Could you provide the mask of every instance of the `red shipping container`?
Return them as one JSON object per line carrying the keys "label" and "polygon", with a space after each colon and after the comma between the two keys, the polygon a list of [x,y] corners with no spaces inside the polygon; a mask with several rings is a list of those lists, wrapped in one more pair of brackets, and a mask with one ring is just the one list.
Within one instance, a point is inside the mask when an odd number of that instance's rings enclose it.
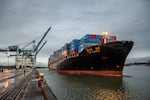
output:
{"label": "red shipping container", "polygon": [[117,37],[115,35],[114,37],[114,42],[118,41],[117,40]]}
{"label": "red shipping container", "polygon": [[97,38],[97,35],[92,34],[91,33],[90,38],[93,39]]}

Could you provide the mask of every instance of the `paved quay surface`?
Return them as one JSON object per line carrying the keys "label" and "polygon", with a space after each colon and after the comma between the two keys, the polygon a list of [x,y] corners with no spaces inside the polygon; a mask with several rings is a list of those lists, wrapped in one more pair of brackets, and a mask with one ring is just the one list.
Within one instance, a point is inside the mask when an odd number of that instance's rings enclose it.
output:
{"label": "paved quay surface", "polygon": [[44,97],[40,87],[39,88],[38,81],[38,76],[36,75],[32,75],[32,77],[30,81],[28,82],[26,87],[24,91],[23,98],[23,100],[44,100]]}
{"label": "paved quay surface", "polygon": [[12,69],[10,70],[6,69],[2,72],[0,72],[0,96],[1,94],[1,93],[8,89],[8,88],[12,88],[16,86],[17,84],[21,82],[21,80],[22,80],[32,71],[30,70],[26,70],[26,73],[24,74],[23,70],[18,70]]}
{"label": "paved quay surface", "polygon": [[8,69],[4,70],[3,72],[0,72],[0,82],[2,82],[6,80],[6,79],[10,79],[18,76],[24,73],[22,72],[24,71],[16,70],[6,70]]}
{"label": "paved quay surface", "polygon": [[27,73],[26,72],[22,80],[15,85],[7,88],[3,91],[1,91],[0,96],[0,100],[57,100],[55,96],[50,89],[47,84],[45,80],[44,79],[40,81],[39,80],[39,72],[37,71],[38,70],[32,69],[33,70]]}
{"label": "paved quay surface", "polygon": [[34,70],[34,73],[32,72],[33,73],[31,78],[29,82],[28,82],[26,87],[24,91],[23,100],[57,100],[55,96],[50,89],[47,84],[45,80],[44,79],[41,81],[39,81],[39,75],[38,77],[39,73],[37,70]]}

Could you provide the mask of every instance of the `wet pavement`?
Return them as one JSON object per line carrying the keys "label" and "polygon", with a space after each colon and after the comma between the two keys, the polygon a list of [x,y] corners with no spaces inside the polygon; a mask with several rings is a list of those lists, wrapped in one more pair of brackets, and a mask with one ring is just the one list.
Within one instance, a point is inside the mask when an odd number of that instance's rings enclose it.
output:
{"label": "wet pavement", "polygon": [[32,71],[28,70],[27,70],[25,74],[23,71],[24,70],[14,70],[16,69],[10,70],[6,69],[2,72],[0,72],[0,94],[1,94],[16,86],[18,84]]}
{"label": "wet pavement", "polygon": [[31,77],[33,78],[29,81],[27,86],[24,92],[23,100],[44,100],[43,94],[40,87],[39,88],[38,83],[37,76],[35,75]]}
{"label": "wet pavement", "polygon": [[24,71],[25,70],[9,70],[2,73],[0,73],[0,74],[4,76],[3,78],[1,75],[0,82],[0,100],[12,100],[12,98],[16,100],[56,100],[56,98],[51,91],[46,82],[44,79],[41,81],[39,81],[39,73],[38,71],[34,69],[27,70],[25,74]]}

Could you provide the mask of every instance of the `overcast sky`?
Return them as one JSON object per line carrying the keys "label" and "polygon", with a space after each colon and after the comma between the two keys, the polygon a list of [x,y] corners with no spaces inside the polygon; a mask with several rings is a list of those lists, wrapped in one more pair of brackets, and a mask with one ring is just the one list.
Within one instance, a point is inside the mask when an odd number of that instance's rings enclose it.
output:
{"label": "overcast sky", "polygon": [[[150,56],[150,0],[0,0],[0,48],[7,47],[11,45],[16,45],[23,46],[19,44],[21,44],[29,42],[35,39],[38,42],[40,38],[37,38],[44,34],[51,25],[53,27],[45,39],[48,41],[41,51],[38,56],[37,61],[45,62],[47,64],[48,59],[55,49],[56,50],[62,47],[66,43],[70,41],[75,38],[80,38],[86,34],[89,33],[101,34],[104,30],[109,32],[110,35],[116,35],[119,40],[133,40],[135,43],[133,48],[128,57],[141,57]],[[6,54],[0,52],[0,63],[7,62]],[[15,58],[10,58],[13,59]]]}

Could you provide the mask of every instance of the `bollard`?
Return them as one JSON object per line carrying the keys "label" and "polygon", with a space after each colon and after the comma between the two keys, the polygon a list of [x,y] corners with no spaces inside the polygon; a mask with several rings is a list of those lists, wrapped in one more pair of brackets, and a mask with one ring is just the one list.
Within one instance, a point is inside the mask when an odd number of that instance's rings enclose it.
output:
{"label": "bollard", "polygon": [[38,78],[39,76],[38,83],[39,88],[41,86],[41,82],[42,84],[44,80],[44,73],[39,73]]}
{"label": "bollard", "polygon": [[44,73],[39,73],[39,80],[42,81],[44,80]]}

